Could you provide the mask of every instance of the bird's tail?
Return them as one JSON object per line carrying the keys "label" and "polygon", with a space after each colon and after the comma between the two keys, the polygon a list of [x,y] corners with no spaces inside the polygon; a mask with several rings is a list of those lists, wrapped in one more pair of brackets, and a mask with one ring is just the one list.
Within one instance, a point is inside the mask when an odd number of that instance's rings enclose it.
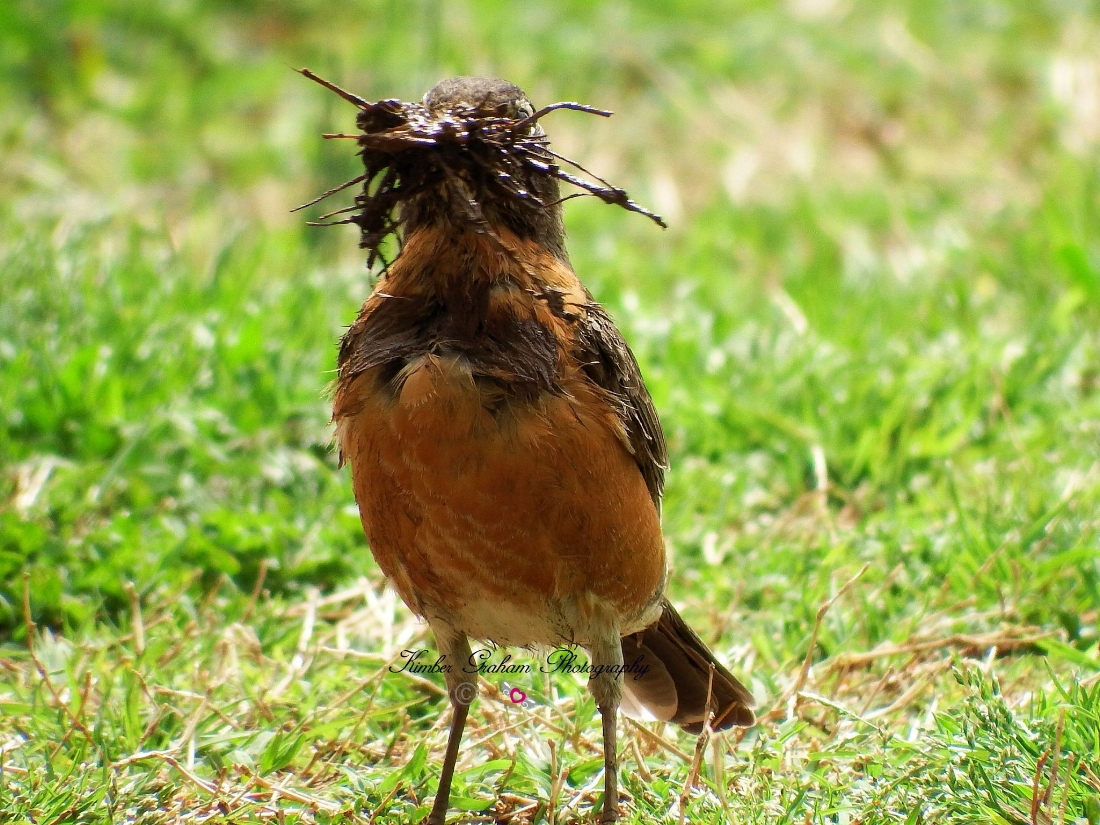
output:
{"label": "bird's tail", "polygon": [[683,620],[666,599],[661,617],[656,623],[641,631],[622,638],[623,663],[628,669],[633,662],[639,666],[623,672],[623,710],[636,717],[641,708],[657,719],[674,722],[692,734],[701,732],[707,715],[709,694],[712,730],[722,730],[730,727],[752,725],[755,720],[752,694],[719,662],[699,637]]}

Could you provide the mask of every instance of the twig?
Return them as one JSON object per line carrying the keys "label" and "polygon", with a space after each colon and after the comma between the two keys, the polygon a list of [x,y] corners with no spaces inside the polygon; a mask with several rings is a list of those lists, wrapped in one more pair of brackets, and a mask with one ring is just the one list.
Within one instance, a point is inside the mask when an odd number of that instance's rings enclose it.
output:
{"label": "twig", "polygon": [[366,175],[364,174],[328,190],[310,201],[292,209],[291,213],[299,211],[322,201],[334,194],[362,182],[366,179]]}
{"label": "twig", "polygon": [[899,645],[890,643],[884,644],[868,652],[841,654],[834,658],[830,663],[831,670],[867,665],[879,658],[916,653],[946,647],[955,647],[964,649],[985,651],[995,647],[1000,651],[1018,649],[1032,645],[1056,634],[1053,631],[1022,636],[1002,632],[976,635],[954,634],[942,638],[922,640]]}
{"label": "twig", "polygon": [[521,131],[531,123],[537,121],[551,112],[562,109],[574,110],[605,117],[611,117],[613,112],[574,102],[559,102],[544,107],[537,112],[518,122],[511,127],[513,131]]}
{"label": "twig", "polygon": [[698,779],[702,761],[702,756],[712,732],[711,723],[713,712],[711,705],[713,697],[713,681],[715,669],[713,663],[709,670],[704,722],[702,729],[697,737],[689,773],[680,794],[679,801],[678,823],[681,825],[685,822],[686,810],[691,791],[694,787]]}
{"label": "twig", "polygon": [[[316,599],[315,605],[317,609],[330,607],[335,604],[363,599],[370,590],[370,582],[363,577],[353,586],[333,593],[327,596]],[[283,611],[282,615],[289,617],[295,617],[301,615],[309,609],[309,601],[297,603]]]}
{"label": "twig", "polygon": [[1033,777],[1032,786],[1032,792],[1030,806],[1030,819],[1031,825],[1040,825],[1039,820],[1039,812],[1041,804],[1040,789],[1039,791],[1043,767],[1051,754],[1051,750],[1046,750],[1040,756],[1037,762]]}
{"label": "twig", "polygon": [[639,775],[644,782],[648,783],[652,781],[652,774],[645,763],[644,757],[641,752],[637,737],[631,737],[630,741],[632,750],[638,769]]}
{"label": "twig", "polygon": [[339,87],[332,83],[320,77],[307,68],[303,68],[296,70],[302,75],[335,93],[347,101],[352,103],[360,108],[368,108],[371,104],[364,99]]}
{"label": "twig", "polygon": [[1087,764],[1082,761],[1079,765],[1079,768],[1085,772],[1087,782],[1092,788],[1098,792],[1100,792],[1100,778]]}
{"label": "twig", "polygon": [[367,821],[371,823],[375,822],[381,813],[386,804],[402,789],[403,783],[398,781],[387,794],[374,808],[368,815]]}
{"label": "twig", "polygon": [[277,784],[266,778],[253,772],[244,766],[238,766],[239,770],[253,781],[271,791],[293,801],[310,806],[313,810],[322,809],[332,813],[340,809],[337,805]]}
{"label": "twig", "polygon": [[626,719],[636,730],[661,748],[678,757],[684,762],[690,764],[692,760],[691,756],[657,734],[651,731],[636,720],[626,717]]}

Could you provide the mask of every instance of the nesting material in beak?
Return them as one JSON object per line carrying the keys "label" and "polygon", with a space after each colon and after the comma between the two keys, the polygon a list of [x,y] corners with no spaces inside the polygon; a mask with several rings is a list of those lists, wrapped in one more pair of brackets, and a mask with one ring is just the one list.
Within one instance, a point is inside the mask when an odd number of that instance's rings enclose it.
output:
{"label": "nesting material in beak", "polygon": [[[368,267],[381,258],[380,247],[391,234],[401,239],[404,206],[420,195],[435,190],[448,200],[449,212],[481,234],[495,237],[476,194],[482,192],[511,201],[512,207],[545,210],[558,206],[566,197],[548,201],[538,193],[556,190],[556,181],[568,182],[584,191],[567,197],[587,194],[646,216],[665,228],[662,218],[631,200],[626,193],[551,150],[538,121],[552,111],[569,109],[607,117],[612,113],[573,102],[558,102],[528,114],[495,104],[489,96],[475,103],[457,99],[416,103],[387,99],[373,103],[342,89],[304,68],[299,72],[358,107],[356,123],[359,134],[325,134],[325,139],[356,139],[365,172],[294,210],[311,206],[344,189],[363,184],[352,205],[323,215],[313,225],[357,224],[361,230],[360,248],[368,249]],[[589,180],[566,171],[560,164],[565,164],[596,180]],[[554,187],[539,184],[554,181]]]}

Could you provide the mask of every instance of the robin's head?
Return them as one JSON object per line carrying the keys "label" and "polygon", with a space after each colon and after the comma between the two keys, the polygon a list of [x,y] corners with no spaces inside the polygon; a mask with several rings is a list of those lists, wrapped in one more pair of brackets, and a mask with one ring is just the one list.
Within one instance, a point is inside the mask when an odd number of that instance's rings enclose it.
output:
{"label": "robin's head", "polygon": [[545,154],[548,145],[545,133],[534,116],[536,111],[521,88],[505,80],[485,77],[455,77],[440,82],[424,96],[422,105],[440,134],[436,151],[423,158],[425,169],[432,169],[423,192],[402,204],[400,216],[406,234],[426,224],[493,232],[505,228],[520,237],[537,242],[563,260],[567,261],[558,178],[527,162],[533,154],[553,164],[553,157]]}
{"label": "robin's head", "polygon": [[511,82],[496,78],[460,76],[441,81],[424,95],[423,104],[433,115],[445,117],[456,111],[471,111],[483,116],[517,120],[530,117],[535,111],[523,90]]}
{"label": "robin's head", "polygon": [[566,258],[559,180],[566,181],[605,201],[647,215],[663,225],[660,219],[629,200],[625,192],[601,181],[594,183],[564,171],[559,162],[576,165],[551,151],[539,119],[555,109],[566,108],[607,116],[605,112],[574,103],[558,103],[536,111],[521,88],[503,79],[458,76],[438,83],[418,104],[384,99],[373,104],[302,69],[302,73],[359,107],[357,140],[364,166],[364,174],[316,200],[359,182],[363,187],[353,207],[329,214],[356,213],[341,222],[357,224],[361,230],[361,246],[370,250],[372,263],[386,237],[397,232],[405,235],[427,226],[492,234],[505,230],[542,245],[565,262]]}

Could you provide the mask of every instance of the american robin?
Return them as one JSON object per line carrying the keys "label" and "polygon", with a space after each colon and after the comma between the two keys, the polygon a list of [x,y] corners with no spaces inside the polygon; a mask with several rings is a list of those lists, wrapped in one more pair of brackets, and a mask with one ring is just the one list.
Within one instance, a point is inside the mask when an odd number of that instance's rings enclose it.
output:
{"label": "american robin", "polygon": [[[342,457],[349,463],[362,523],[376,562],[411,610],[428,621],[444,660],[455,665],[445,674],[453,715],[437,794],[427,822],[442,825],[448,809],[451,780],[470,703],[477,696],[477,674],[461,667],[471,659],[470,638],[521,647],[579,645],[590,653],[590,688],[602,717],[605,758],[603,823],[618,819],[616,714],[622,702],[699,733],[709,717],[713,730],[754,723],[752,694],[719,663],[664,597],[667,573],[659,510],[667,455],[661,426],[634,357],[612,320],[577,278],[566,251],[558,180],[537,163],[495,171],[462,161],[470,149],[464,137],[400,198],[394,224],[402,249],[379,281],[341,342],[333,416]],[[521,89],[501,79],[460,77],[438,83],[421,103],[428,127],[454,131],[456,113],[501,122],[546,145],[534,109]],[[380,133],[401,120],[371,110],[372,129]],[[640,659],[649,667],[642,678],[623,678],[623,665]]]}

